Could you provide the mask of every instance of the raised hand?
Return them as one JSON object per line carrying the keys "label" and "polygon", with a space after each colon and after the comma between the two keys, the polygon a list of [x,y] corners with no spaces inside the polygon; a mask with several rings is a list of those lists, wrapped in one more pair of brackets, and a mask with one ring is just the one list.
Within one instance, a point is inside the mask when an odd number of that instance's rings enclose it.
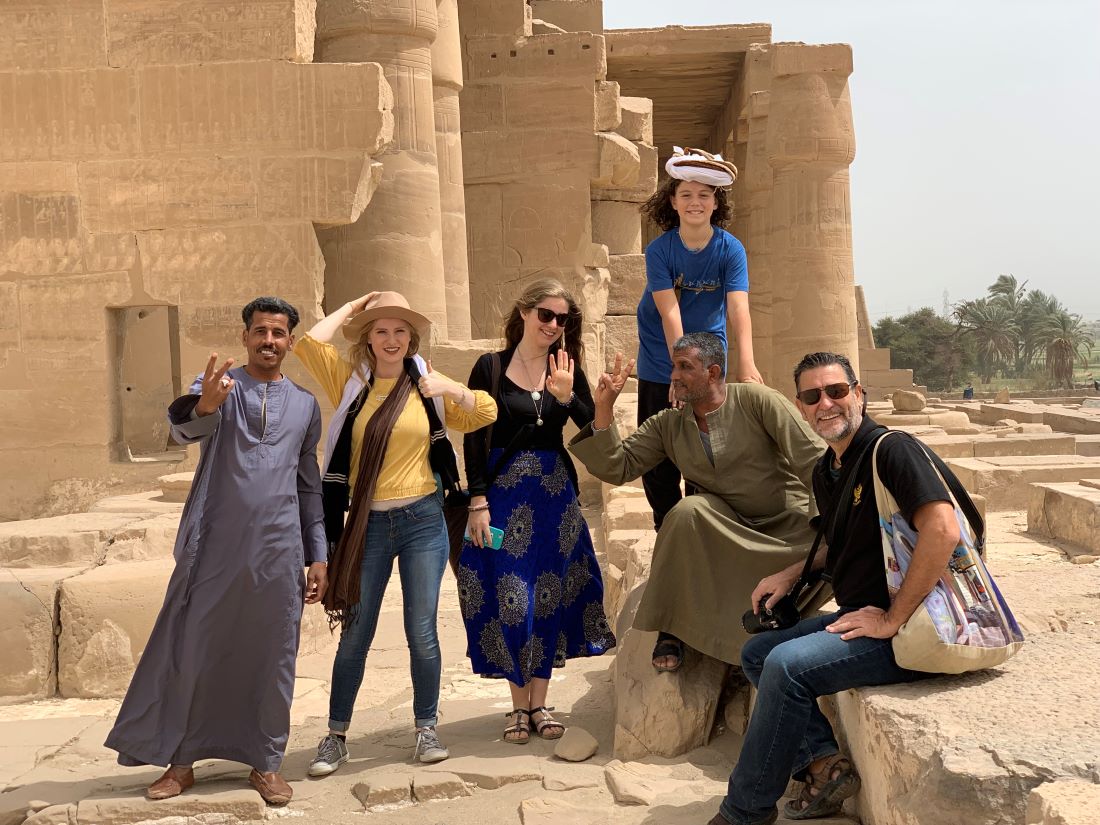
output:
{"label": "raised hand", "polygon": [[620,351],[615,357],[611,371],[602,373],[597,383],[594,399],[597,406],[613,407],[615,402],[633,371],[635,363],[635,359],[630,359],[624,363],[624,356]]}
{"label": "raised hand", "polygon": [[348,303],[351,310],[351,314],[354,315],[362,311],[379,293],[378,291],[372,291]]}
{"label": "raised hand", "polygon": [[217,361],[217,353],[211,353],[202,378],[202,390],[201,397],[195,408],[196,413],[200,416],[210,415],[219,409],[231,392],[235,384],[235,380],[225,375],[234,363],[234,359],[230,358],[226,360],[220,368],[215,369]]}
{"label": "raised hand", "polygon": [[431,361],[426,361],[426,371],[418,381],[418,388],[422,396],[426,398],[432,398],[447,395],[453,399],[457,396],[461,397],[460,387],[450,380],[432,371]]}
{"label": "raised hand", "polygon": [[545,387],[555,398],[560,404],[568,404],[573,394],[574,372],[574,362],[565,350],[560,349],[549,357],[549,364]]}

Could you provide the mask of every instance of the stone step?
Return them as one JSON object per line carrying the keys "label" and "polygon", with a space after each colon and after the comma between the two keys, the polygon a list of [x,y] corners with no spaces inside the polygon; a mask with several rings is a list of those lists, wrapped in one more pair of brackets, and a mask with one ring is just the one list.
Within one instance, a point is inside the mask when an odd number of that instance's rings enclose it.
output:
{"label": "stone step", "polygon": [[1051,426],[1054,431],[1086,435],[1095,435],[1100,434],[1100,409],[1056,409],[1047,410],[1044,416],[1043,422]]}
{"label": "stone step", "polygon": [[171,556],[179,519],[179,509],[159,514],[107,511],[74,514],[40,519],[0,523],[0,567],[85,567],[110,561],[123,561]]}
{"label": "stone step", "polygon": [[1031,455],[1073,455],[1078,452],[1076,439],[1072,435],[1055,434],[1010,433],[997,435],[989,434],[963,436],[951,435],[937,435],[922,437],[922,441],[942,458],[982,458],[992,456]]}
{"label": "stone step", "polygon": [[1086,456],[1100,456],[1100,434],[1084,434],[1075,436],[1076,446],[1076,454]]}
{"label": "stone step", "polygon": [[1090,563],[1100,557],[1100,479],[1100,472],[1096,478],[1077,482],[1032,484],[1027,514],[1028,530],[1033,533],[1070,543],[1080,550],[1066,548],[1071,560],[1077,563]]}
{"label": "stone step", "polygon": [[1026,509],[1030,498],[1030,484],[1040,482],[1076,482],[1082,479],[1100,477],[1100,457],[1069,455],[1047,456],[989,456],[981,458],[953,458],[946,461],[969,492],[985,496],[990,510]]}

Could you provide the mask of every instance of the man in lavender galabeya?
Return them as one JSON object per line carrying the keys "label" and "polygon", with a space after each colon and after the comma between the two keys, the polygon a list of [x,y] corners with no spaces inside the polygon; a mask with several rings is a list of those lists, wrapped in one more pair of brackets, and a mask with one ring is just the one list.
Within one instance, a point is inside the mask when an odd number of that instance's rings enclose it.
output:
{"label": "man in lavender galabeya", "polygon": [[270,805],[287,804],[293,791],[278,773],[288,740],[302,606],[320,601],[326,588],[327,555],[316,450],[322,428],[317,399],[282,374],[281,363],[292,346],[299,313],[282,299],[266,297],[253,300],[242,311],[247,364],[233,369],[233,358],[218,366],[215,352],[188,394],[176,399],[167,410],[173,438],[181,444],[201,443],[201,456],[183,513],[174,552],[176,564],[158,617],[106,745],[117,751],[119,764],[168,766],[165,772],[145,793],[151,800],[177,796],[194,784],[193,762],[200,759],[227,759],[251,766],[249,782]]}
{"label": "man in lavender galabeya", "polygon": [[[828,549],[814,555],[813,566],[825,571],[839,609],[829,614],[809,617],[790,627],[753,635],[740,651],[743,670],[758,692],[737,764],[730,777],[727,796],[708,825],[771,825],[780,816],[776,806],[792,778],[802,783],[799,796],[784,805],[784,819],[797,820],[834,816],[861,785],[854,766],[841,752],[829,722],[818,707],[817,698],[857,687],[912,681],[929,675],[898,666],[891,641],[939,579],[961,535],[949,492],[916,438],[888,438],[882,442],[876,460],[879,477],[919,536],[900,590],[891,598],[886,579],[871,458],[876,441],[887,431],[864,413],[864,393],[846,356],[820,351],[805,356],[793,371],[798,409],[808,424],[830,446],[813,470],[813,487]],[[750,598],[755,612],[763,604],[770,609],[797,583],[804,564],[799,562],[760,581]]]}

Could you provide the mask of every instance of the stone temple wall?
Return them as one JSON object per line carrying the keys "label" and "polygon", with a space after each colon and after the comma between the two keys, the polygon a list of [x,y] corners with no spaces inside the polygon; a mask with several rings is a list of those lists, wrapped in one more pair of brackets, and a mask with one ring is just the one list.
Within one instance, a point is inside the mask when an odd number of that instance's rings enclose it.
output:
{"label": "stone temple wall", "polygon": [[313,64],[315,5],[307,0],[105,0],[16,0],[0,5],[0,467],[0,520],[78,511],[108,491],[148,488],[157,477],[186,462],[186,453],[168,442],[165,404],[188,385],[211,350],[237,355],[241,306],[258,294],[280,294],[301,308],[307,326],[320,308],[325,266],[313,226],[353,223],[370,200],[382,167],[373,160],[393,137],[392,93],[378,64]]}

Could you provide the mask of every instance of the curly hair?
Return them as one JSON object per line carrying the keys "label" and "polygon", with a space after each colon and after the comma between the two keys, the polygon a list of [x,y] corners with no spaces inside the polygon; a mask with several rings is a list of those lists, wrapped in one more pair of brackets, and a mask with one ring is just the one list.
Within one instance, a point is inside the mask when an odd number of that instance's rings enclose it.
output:
{"label": "curly hair", "polygon": [[[369,336],[379,318],[366,323],[357,342],[352,345],[349,355],[351,363],[357,367],[365,362],[373,375],[377,368],[377,360],[372,348],[369,343]],[[412,325],[405,322],[410,332],[410,343],[405,357],[411,357],[418,352],[421,340],[420,332]]]}
{"label": "curly hair", "polygon": [[[573,296],[560,282],[552,279],[540,279],[530,284],[517,299],[504,321],[504,336],[506,349],[515,349],[523,336],[524,320],[521,314],[536,307],[539,302],[547,298],[559,298],[567,302],[569,319],[565,326],[562,340],[565,350],[577,365],[582,364],[584,355],[584,346],[582,340],[583,313]],[[558,342],[555,342],[550,351],[558,349]]]}
{"label": "curly hair", "polygon": [[[671,202],[680,184],[686,182],[669,176],[651,197],[638,208],[641,214],[651,220],[660,228],[665,231],[678,227],[680,223],[679,215],[672,206]],[[732,205],[726,188],[711,187],[714,193],[716,207],[710,219],[713,225],[724,228],[732,217]]]}

